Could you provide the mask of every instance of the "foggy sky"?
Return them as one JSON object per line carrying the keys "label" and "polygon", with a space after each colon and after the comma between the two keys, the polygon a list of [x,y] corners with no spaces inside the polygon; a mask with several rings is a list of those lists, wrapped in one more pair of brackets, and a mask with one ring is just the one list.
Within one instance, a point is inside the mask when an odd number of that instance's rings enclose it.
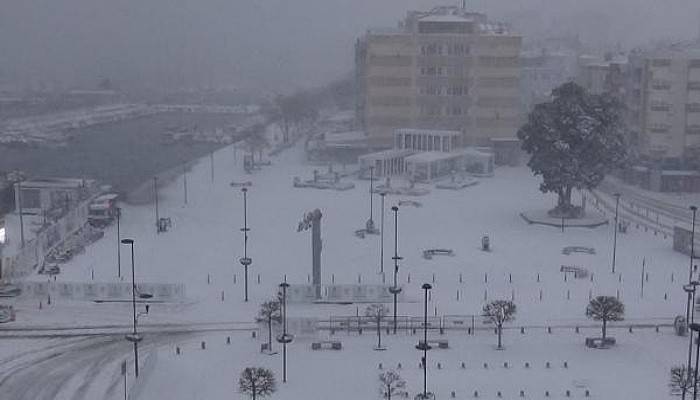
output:
{"label": "foggy sky", "polygon": [[[458,3],[414,0],[0,0],[0,85],[10,83],[27,88],[42,81],[51,86],[60,84],[65,87],[93,87],[100,77],[108,77],[123,87],[194,88],[213,86],[256,88],[269,93],[282,92],[321,84],[351,71],[353,60],[353,46],[355,38],[371,26],[395,26],[409,9],[427,9],[436,4]],[[700,0],[473,0],[468,2],[469,8],[488,13],[490,17],[511,22],[526,36],[577,34],[589,45],[618,44],[625,47],[643,44],[655,38],[695,38],[700,28]]]}

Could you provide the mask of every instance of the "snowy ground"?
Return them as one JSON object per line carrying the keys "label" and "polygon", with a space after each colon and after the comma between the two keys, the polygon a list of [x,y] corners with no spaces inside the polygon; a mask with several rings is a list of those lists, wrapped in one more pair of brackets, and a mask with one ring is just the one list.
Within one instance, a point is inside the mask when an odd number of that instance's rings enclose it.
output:
{"label": "snowy ground", "polygon": [[[495,398],[499,389],[507,399],[516,397],[521,389],[532,399],[549,390],[554,398],[563,398],[566,389],[582,398],[582,386],[589,387],[594,398],[660,399],[667,395],[668,368],[683,361],[688,339],[674,337],[668,329],[615,333],[621,345],[608,351],[586,350],[583,337],[597,334],[592,329],[575,336],[572,329],[556,328],[550,336],[544,328],[590,324],[583,315],[590,295],[619,295],[626,306],[629,323],[668,323],[685,309],[685,296],[680,286],[687,277],[688,258],[671,250],[671,240],[642,230],[618,235],[616,275],[611,273],[612,229],[606,226],[595,229],[560,229],[526,224],[518,215],[520,211],[551,208],[555,198],[538,192],[538,182],[525,168],[498,168],[495,177],[481,180],[479,185],[459,191],[434,190],[427,196],[415,198],[424,206],[399,208],[399,253],[404,258],[398,275],[408,299],[399,305],[399,314],[422,316],[422,282],[434,283],[429,312],[440,315],[479,315],[485,300],[514,298],[519,310],[513,327],[532,326],[521,336],[518,329],[507,332],[505,351],[493,351],[494,335],[481,331],[475,336],[454,332],[448,334],[451,350],[432,351],[429,358],[439,398],[447,398],[453,389],[463,398],[477,390],[486,398]],[[319,208],[323,213],[323,281],[339,283],[381,283],[378,235],[359,240],[352,232],[363,227],[369,215],[368,181],[355,181],[357,188],[344,192],[292,188],[293,176],[310,179],[313,168],[303,164],[301,148],[292,149],[273,159],[273,165],[249,176],[242,171],[242,155],[230,147],[215,153],[215,179],[212,183],[208,156],[188,174],[188,202],[185,206],[181,179],[161,189],[160,214],[173,220],[171,232],[155,234],[153,206],[123,206],[122,237],[134,237],[137,281],[186,283],[189,302],[178,305],[154,305],[142,324],[158,322],[252,321],[261,302],[273,297],[279,282],[306,283],[311,270],[310,232],[295,232],[303,213]],[[281,386],[277,398],[339,399],[376,398],[377,363],[392,367],[401,361],[412,392],[420,390],[416,336],[387,337],[388,352],[372,352],[375,337],[369,333],[359,337],[338,334],[346,349],[340,352],[311,352],[309,342],[300,340],[290,345],[290,383]],[[269,365],[281,379],[279,356],[261,356],[247,335],[223,350],[223,336],[213,336],[208,351],[195,351],[199,338],[188,344],[192,349],[175,358],[173,348],[161,347],[158,363],[142,392],[144,399],[159,397],[166,386],[171,399],[232,398],[237,375],[244,366]],[[65,325],[130,323],[129,305],[90,304],[58,301],[38,311],[38,300],[19,300],[16,326],[38,324]],[[58,281],[90,281],[93,270],[96,281],[117,281],[116,227],[110,227],[103,238],[64,267]],[[230,187],[230,181],[254,181],[248,195],[249,253],[253,260],[250,276],[250,302],[244,303],[241,265],[243,213],[240,189]],[[314,316],[325,320],[331,315],[355,315],[357,305],[290,305],[289,315]],[[390,207],[403,197],[386,196],[385,271],[392,271],[393,217]],[[593,274],[593,279],[565,279],[559,271],[561,264],[583,266]],[[453,248],[456,256],[422,259],[423,248]],[[595,247],[596,255],[562,255],[562,248],[570,245]],[[481,235],[490,234],[493,252],[479,250]],[[130,270],[130,253],[122,247],[122,271]],[[376,195],[373,209],[375,224],[380,225],[380,198]],[[642,261],[649,276],[641,296]],[[434,370],[437,360],[444,360],[444,370]],[[509,361],[514,367],[504,370],[502,362]],[[546,360],[552,361],[552,369],[543,368]],[[468,363],[465,371],[458,368],[461,361]],[[124,356],[128,355],[129,345],[124,343]],[[560,367],[567,360],[569,369]]]}

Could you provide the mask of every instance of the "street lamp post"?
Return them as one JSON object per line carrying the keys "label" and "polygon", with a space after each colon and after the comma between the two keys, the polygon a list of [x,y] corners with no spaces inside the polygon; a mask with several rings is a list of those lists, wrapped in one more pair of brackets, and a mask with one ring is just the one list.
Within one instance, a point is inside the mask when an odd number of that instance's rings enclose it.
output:
{"label": "street lamp post", "polygon": [[428,399],[427,392],[427,351],[431,348],[428,344],[427,337],[427,332],[428,324],[427,320],[428,306],[428,293],[432,286],[426,283],[421,286],[425,293],[424,298],[424,321],[423,325],[424,335],[424,340],[416,346],[417,349],[423,351],[422,363],[423,367],[423,399]]}
{"label": "street lamp post", "polygon": [[[693,385],[693,400],[697,400],[697,391],[698,375],[698,371],[700,356],[700,324],[693,323],[689,325],[692,332],[698,332],[698,338],[696,342],[696,355],[694,372]],[[690,336],[692,337],[692,333]]]}
{"label": "street lamp post", "polygon": [[612,265],[612,271],[613,275],[615,273],[616,261],[616,245],[617,241],[618,221],[618,211],[619,207],[620,193],[615,193],[614,195],[616,199],[615,214],[614,238],[613,248]]}
{"label": "street lamp post", "polygon": [[22,180],[18,173],[17,180],[17,195],[19,212],[20,228],[20,236],[21,248],[24,248],[25,244],[24,226],[23,219],[23,208],[21,184]]}
{"label": "street lamp post", "polygon": [[286,295],[287,289],[290,285],[284,282],[279,285],[282,290],[282,309],[283,331],[282,335],[277,338],[278,342],[280,342],[283,346],[283,383],[287,383],[287,371],[286,350],[287,344],[293,340],[293,336],[287,333],[286,306]]}
{"label": "street lamp post", "polygon": [[[696,289],[700,282],[694,281],[682,286],[687,295],[686,324],[691,325],[691,307]],[[687,368],[688,380],[691,376],[692,352],[692,346],[693,342],[691,333],[689,336],[688,353],[687,364]],[[682,394],[682,399],[685,399],[687,389],[684,388]]]}
{"label": "street lamp post", "polygon": [[116,213],[117,233],[117,255],[118,273],[118,277],[121,278],[121,261],[120,252],[121,254],[120,247],[121,238],[120,235],[120,226],[121,210],[120,206],[115,209]]}
{"label": "street lamp post", "polygon": [[692,212],[692,218],[691,241],[691,249],[689,259],[689,282],[693,281],[692,280],[693,267],[694,249],[694,245],[695,223],[696,219],[697,207],[695,206],[691,206],[690,209]]}
{"label": "street lamp post", "polygon": [[380,274],[384,274],[384,216],[385,200],[386,192],[382,191],[380,194],[381,198],[381,221],[380,244]]}
{"label": "street lamp post", "polygon": [[184,204],[187,205],[188,203],[188,195],[187,176],[187,165],[183,165],[183,180],[184,200]]}
{"label": "street lamp post", "polygon": [[244,187],[241,190],[243,194],[244,218],[244,227],[240,229],[244,234],[244,256],[239,261],[244,268],[244,301],[248,303],[248,268],[252,263],[252,258],[248,257],[247,252],[248,233],[250,229],[247,224],[247,193],[248,189]]}
{"label": "street lamp post", "polygon": [[396,334],[397,332],[397,297],[402,289],[398,285],[397,278],[399,267],[398,262],[403,258],[398,255],[398,207],[393,205],[392,210],[394,213],[394,255],[392,258],[394,261],[393,286],[388,289],[393,296],[393,333]]}
{"label": "street lamp post", "polygon": [[134,250],[134,239],[122,239],[121,243],[131,246],[131,258],[132,280],[132,298],[133,320],[133,331],[131,335],[127,335],[126,338],[129,341],[133,342],[134,348],[134,362],[135,376],[137,379],[139,375],[138,352],[138,343],[143,339],[138,335],[137,328],[136,302],[135,299],[136,288],[135,281]]}
{"label": "street lamp post", "polygon": [[156,225],[157,233],[160,233],[160,227],[159,223],[160,219],[159,214],[158,191],[158,180],[157,176],[154,176],[153,181],[154,179],[154,187],[155,209],[155,214],[156,222],[155,220]]}
{"label": "street lamp post", "polygon": [[374,167],[370,165],[369,169],[370,173],[370,187],[369,191],[370,205],[370,210],[369,219],[366,224],[366,228],[368,232],[372,233],[375,232],[374,226],[373,215],[373,179],[374,181],[373,175]]}

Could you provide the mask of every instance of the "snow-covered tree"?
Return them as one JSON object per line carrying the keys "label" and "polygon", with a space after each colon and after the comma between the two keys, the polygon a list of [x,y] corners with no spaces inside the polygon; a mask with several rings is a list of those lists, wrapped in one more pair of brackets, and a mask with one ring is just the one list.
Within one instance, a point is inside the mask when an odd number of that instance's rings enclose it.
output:
{"label": "snow-covered tree", "polygon": [[267,301],[261,304],[257,320],[261,322],[265,322],[268,327],[268,350],[271,351],[272,349],[272,326],[273,322],[279,322],[281,319],[281,303],[279,298]]}
{"label": "snow-covered tree", "polygon": [[606,338],[607,321],[622,321],[624,318],[624,304],[615,297],[611,296],[597,296],[590,301],[585,313],[587,317],[595,320],[602,321],[602,339]]}
{"label": "snow-covered tree", "polygon": [[516,310],[516,306],[512,301],[504,300],[495,300],[483,306],[483,316],[487,318],[496,326],[498,338],[498,349],[502,349],[502,328],[504,323],[515,319]]}
{"label": "snow-covered tree", "polygon": [[247,367],[242,372],[239,379],[239,391],[250,396],[254,400],[258,397],[267,397],[276,391],[276,381],[273,372],[268,369],[256,367]]}
{"label": "snow-covered tree", "polygon": [[377,349],[382,349],[381,336],[381,321],[384,316],[388,315],[389,311],[387,307],[382,304],[371,304],[366,308],[365,312],[365,316],[371,317],[375,319],[377,331],[378,341]]}
{"label": "snow-covered tree", "polygon": [[383,399],[391,400],[393,396],[402,396],[405,392],[405,387],[406,383],[397,372],[389,370],[379,375],[380,387],[380,393]]}
{"label": "snow-covered tree", "polygon": [[694,385],[694,368],[687,369],[685,365],[681,366],[676,366],[671,368],[669,385],[670,391],[672,395],[685,395],[693,393]]}
{"label": "snow-covered tree", "polygon": [[572,189],[590,189],[596,187],[610,171],[623,166],[628,157],[625,136],[621,117],[622,105],[614,96],[588,94],[585,89],[570,81],[553,90],[553,100],[536,105],[525,124],[518,132],[518,137],[522,142],[522,148],[531,155],[528,165],[535,175],[541,175],[543,179],[539,189],[544,193],[553,192],[558,195],[558,206],[550,211],[550,215],[574,218],[582,215],[582,210],[571,205]]}

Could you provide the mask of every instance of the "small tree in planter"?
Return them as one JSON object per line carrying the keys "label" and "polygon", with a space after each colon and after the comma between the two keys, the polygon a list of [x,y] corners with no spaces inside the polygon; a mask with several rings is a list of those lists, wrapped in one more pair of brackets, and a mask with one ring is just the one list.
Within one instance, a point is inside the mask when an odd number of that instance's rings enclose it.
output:
{"label": "small tree in planter", "polygon": [[381,339],[381,321],[389,312],[388,308],[382,304],[371,304],[366,308],[365,312],[365,316],[371,317],[375,319],[376,323],[377,330],[378,342],[376,349],[383,350]]}
{"label": "small tree in planter", "polygon": [[281,319],[281,308],[279,299],[275,299],[273,300],[267,301],[261,304],[257,320],[263,322],[267,323],[268,329],[268,351],[272,352],[272,323],[274,322],[279,323]]}
{"label": "small tree in planter", "polygon": [[497,349],[503,349],[502,342],[502,328],[504,323],[515,319],[516,310],[516,306],[512,301],[504,300],[495,300],[483,306],[483,316],[489,319],[497,327],[498,341]]}
{"label": "small tree in planter", "polygon": [[611,296],[597,296],[591,300],[586,310],[586,315],[587,317],[595,320],[602,321],[602,339],[605,344],[607,321],[620,321],[624,320],[624,304],[615,297]]}
{"label": "small tree in planter", "polygon": [[276,381],[273,372],[268,369],[256,367],[247,367],[242,372],[239,379],[239,388],[240,392],[249,395],[254,400],[258,397],[267,397],[276,391]]}
{"label": "small tree in planter", "polygon": [[397,372],[393,371],[387,371],[379,375],[380,387],[380,393],[383,399],[391,400],[393,396],[400,396],[406,393],[404,389],[406,384],[406,383]]}
{"label": "small tree in planter", "polygon": [[687,366],[684,365],[680,366],[671,367],[670,376],[669,387],[672,395],[685,395],[693,393],[694,385],[694,369],[687,370]]}

